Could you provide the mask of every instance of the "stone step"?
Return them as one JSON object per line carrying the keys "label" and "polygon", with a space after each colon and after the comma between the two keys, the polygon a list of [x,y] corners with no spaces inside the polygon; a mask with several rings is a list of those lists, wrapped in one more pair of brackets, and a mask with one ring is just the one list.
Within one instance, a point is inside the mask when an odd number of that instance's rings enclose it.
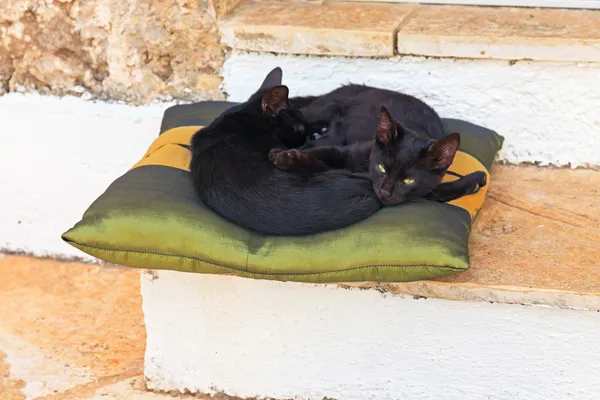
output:
{"label": "stone step", "polygon": [[349,2],[340,1],[324,2],[290,1],[247,1],[218,22],[223,43],[233,49],[260,52],[327,56],[386,57],[397,55],[413,55],[460,58],[553,61],[600,62],[600,34],[597,29],[600,19],[598,10],[585,10],[537,8],[461,6],[457,5],[391,4],[360,0]]}

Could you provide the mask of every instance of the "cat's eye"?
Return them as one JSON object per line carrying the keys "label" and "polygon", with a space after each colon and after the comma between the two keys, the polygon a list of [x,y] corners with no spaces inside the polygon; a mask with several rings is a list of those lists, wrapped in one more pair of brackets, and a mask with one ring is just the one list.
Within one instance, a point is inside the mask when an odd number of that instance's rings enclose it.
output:
{"label": "cat's eye", "polygon": [[381,173],[385,173],[386,171],[383,165],[382,164],[378,164],[377,166],[378,168]]}
{"label": "cat's eye", "polygon": [[415,180],[410,178],[407,178],[403,180],[403,183],[408,184],[412,184],[416,181]]}

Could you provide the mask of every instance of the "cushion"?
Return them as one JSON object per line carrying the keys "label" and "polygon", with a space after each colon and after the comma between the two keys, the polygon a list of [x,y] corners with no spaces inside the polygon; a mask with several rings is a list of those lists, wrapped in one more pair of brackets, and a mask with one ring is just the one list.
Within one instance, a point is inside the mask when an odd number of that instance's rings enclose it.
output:
{"label": "cushion", "polygon": [[[86,253],[106,261],[132,267],[216,274],[231,274],[243,277],[308,282],[344,282],[361,281],[402,282],[440,277],[462,272],[469,268],[468,242],[472,223],[484,201],[489,184],[476,193],[445,204],[432,202],[410,203],[394,207],[385,207],[367,219],[342,229],[301,237],[268,236],[246,230],[222,218],[202,204],[193,189],[188,166],[191,156],[189,145],[193,134],[234,103],[224,102],[202,102],[171,107],[165,113],[159,137],[153,142],[143,158],[122,176],[115,180],[87,210],[80,221],[62,235],[63,240]],[[463,175],[478,170],[488,172],[503,141],[502,137],[492,131],[464,121],[445,119],[448,129],[461,133],[461,147],[450,170]],[[447,174],[446,180],[458,179]]]}

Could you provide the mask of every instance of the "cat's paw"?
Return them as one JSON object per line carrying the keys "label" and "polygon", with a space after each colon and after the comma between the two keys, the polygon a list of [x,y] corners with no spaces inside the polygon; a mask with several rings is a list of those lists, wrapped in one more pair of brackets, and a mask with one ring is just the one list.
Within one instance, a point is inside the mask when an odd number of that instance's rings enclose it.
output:
{"label": "cat's paw", "polygon": [[474,173],[473,174],[475,181],[475,183],[473,184],[468,192],[468,194],[472,194],[477,193],[480,189],[481,188],[486,186],[487,184],[487,176],[484,172],[480,171],[478,171]]}
{"label": "cat's paw", "polygon": [[286,150],[279,148],[274,148],[269,151],[268,156],[269,160],[274,164],[276,164],[275,160],[277,159],[277,155]]}
{"label": "cat's paw", "polygon": [[299,160],[303,157],[303,153],[301,151],[294,149],[287,150],[279,149],[272,149],[269,153],[269,157],[270,161],[274,164],[280,169],[285,170],[289,170],[293,168]]}

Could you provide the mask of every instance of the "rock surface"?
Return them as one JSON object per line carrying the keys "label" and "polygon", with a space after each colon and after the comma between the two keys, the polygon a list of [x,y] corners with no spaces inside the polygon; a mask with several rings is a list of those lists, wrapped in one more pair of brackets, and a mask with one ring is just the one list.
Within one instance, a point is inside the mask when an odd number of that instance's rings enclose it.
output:
{"label": "rock surface", "polygon": [[224,14],[234,8],[237,2],[226,0],[217,6],[211,1],[163,0],[1,0],[0,5],[0,94],[10,91],[38,91],[45,94],[62,95],[66,94],[81,95],[90,98],[122,100],[138,104],[161,100],[179,99],[186,100],[220,99],[224,96],[219,89],[221,78],[217,75],[222,65],[224,56],[216,23],[219,13]]}

